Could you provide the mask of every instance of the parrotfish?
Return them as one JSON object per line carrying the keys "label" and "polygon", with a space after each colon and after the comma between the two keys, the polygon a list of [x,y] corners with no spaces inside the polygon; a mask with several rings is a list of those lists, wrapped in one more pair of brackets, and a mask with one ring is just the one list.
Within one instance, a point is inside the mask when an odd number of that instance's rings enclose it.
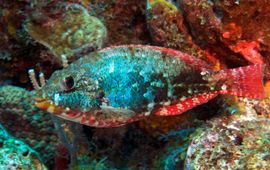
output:
{"label": "parrotfish", "polygon": [[260,99],[264,97],[263,80],[263,72],[264,66],[259,64],[231,69],[217,71],[213,71],[209,65],[203,61],[195,57],[179,51],[162,47],[142,45],[124,45],[105,48],[94,52],[92,52],[72,63],[66,68],[54,72],[50,78],[42,88],[37,93],[36,106],[65,119],[86,125],[96,127],[115,127],[127,124],[147,117],[151,115],[164,116],[169,116],[178,115],[194,107],[205,103],[219,94],[229,94],[251,98],[256,98]]}

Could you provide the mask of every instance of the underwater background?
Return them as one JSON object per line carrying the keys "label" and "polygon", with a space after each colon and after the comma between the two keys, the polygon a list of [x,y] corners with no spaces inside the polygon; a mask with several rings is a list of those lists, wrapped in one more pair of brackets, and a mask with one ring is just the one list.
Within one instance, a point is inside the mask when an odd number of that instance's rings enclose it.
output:
{"label": "underwater background", "polygon": [[[141,170],[215,169],[270,169],[270,13],[270,1],[262,0],[98,0],[0,0],[0,169],[34,169],[41,170],[45,169],[60,170],[68,169],[81,170]],[[121,55],[122,49],[116,51],[114,45],[129,45],[131,49],[135,44],[138,52],[133,55],[145,57],[140,49],[153,48],[145,55],[154,55],[157,49],[151,46],[163,47],[167,53],[173,49],[206,63],[213,72],[248,66],[263,66],[263,72],[250,72],[251,76],[262,76],[263,87],[253,85],[253,79],[242,82],[259,94],[264,90],[264,97],[259,99],[253,98],[245,98],[249,93],[240,96],[227,94],[218,95],[209,101],[197,104],[178,115],[160,116],[152,114],[145,117],[128,121],[118,126],[99,127],[95,124],[77,122],[74,111],[86,112],[81,106],[87,107],[91,104],[79,102],[88,99],[83,95],[75,95],[69,100],[65,100],[63,105],[70,105],[66,110],[71,112],[68,120],[61,117],[57,111],[58,107],[48,103],[45,110],[36,104],[45,96],[39,95],[39,90],[48,94],[55,90],[56,80],[63,74],[68,75],[60,87],[66,92],[73,92],[74,80],[69,78],[82,78],[80,70],[84,65],[74,66],[78,63],[87,64],[81,58],[94,55],[105,48],[105,55]],[[119,97],[117,91],[113,93],[117,98],[115,102],[123,98],[129,100],[129,105],[145,105],[136,94],[126,90],[124,96]],[[119,73],[120,85],[124,84],[126,89],[130,86],[128,78]],[[106,119],[113,120],[122,113],[112,109]],[[98,102],[92,105],[99,105],[107,102],[102,93],[98,93]],[[144,66],[146,71],[161,67],[156,60],[151,67]],[[133,68],[133,64],[125,63],[123,67],[116,67],[121,74],[126,67]],[[72,73],[66,72],[72,67],[77,68]],[[161,97],[163,89],[154,94]],[[59,95],[54,95],[54,100],[60,101]],[[118,61],[125,61],[126,52],[122,57]],[[188,91],[194,103],[196,98]],[[169,60],[164,65],[172,66]],[[210,89],[203,94],[212,94]],[[152,93],[146,97],[152,100]],[[192,59],[191,65],[197,61]],[[97,90],[92,87],[91,92]],[[92,83],[89,79],[86,83]],[[188,72],[187,77],[192,73]]]}

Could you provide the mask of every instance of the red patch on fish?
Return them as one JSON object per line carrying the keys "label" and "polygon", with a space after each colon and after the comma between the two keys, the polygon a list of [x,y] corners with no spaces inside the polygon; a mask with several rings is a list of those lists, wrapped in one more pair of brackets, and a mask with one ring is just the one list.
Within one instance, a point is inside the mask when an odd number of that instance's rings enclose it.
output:
{"label": "red patch on fish", "polygon": [[162,116],[169,116],[178,115],[197,106],[207,102],[218,95],[217,93],[212,93],[208,94],[198,95],[191,98],[188,98],[182,101],[183,100],[180,100],[174,104],[173,104],[169,106],[164,106],[159,108],[155,113],[155,115]]}
{"label": "red patch on fish", "polygon": [[218,78],[222,78],[227,80],[221,88],[221,90],[210,93],[198,95],[188,98],[184,100],[180,100],[175,103],[168,106],[163,106],[157,109],[154,115],[163,116],[169,116],[178,115],[184,112],[197,106],[205,103],[215,97],[219,94],[230,94],[238,96],[261,99],[265,97],[264,87],[262,81],[263,65],[259,64],[250,66],[242,67],[234,69],[223,70],[212,76]]}

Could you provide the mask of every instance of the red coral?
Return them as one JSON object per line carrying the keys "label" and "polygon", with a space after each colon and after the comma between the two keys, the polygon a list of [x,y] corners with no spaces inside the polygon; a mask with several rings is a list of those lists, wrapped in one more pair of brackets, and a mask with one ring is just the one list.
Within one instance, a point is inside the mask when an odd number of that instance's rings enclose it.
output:
{"label": "red coral", "polygon": [[230,45],[230,47],[234,52],[239,53],[246,59],[252,63],[255,64],[262,64],[263,62],[262,56],[261,55],[259,51],[260,50],[260,46],[258,42],[256,41],[247,41],[243,40],[236,43],[236,45]]}
{"label": "red coral", "polygon": [[242,34],[242,28],[235,23],[233,22],[229,23],[229,24],[224,26],[224,28],[225,32],[222,35],[223,38],[232,40],[236,40],[240,38],[241,38]]}

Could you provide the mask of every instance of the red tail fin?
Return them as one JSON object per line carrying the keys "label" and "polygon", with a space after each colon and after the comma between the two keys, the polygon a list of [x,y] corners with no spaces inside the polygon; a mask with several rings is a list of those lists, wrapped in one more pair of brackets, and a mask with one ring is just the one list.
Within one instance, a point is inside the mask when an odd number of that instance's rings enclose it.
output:
{"label": "red tail fin", "polygon": [[263,64],[257,64],[255,65],[248,66],[232,69],[226,70],[222,70],[221,76],[222,75],[226,77],[222,77],[226,79],[225,84],[221,89],[223,89],[219,92],[225,94],[231,94],[243,97],[254,98],[260,98],[258,99],[264,98],[265,94],[263,84],[263,68],[264,68]]}

